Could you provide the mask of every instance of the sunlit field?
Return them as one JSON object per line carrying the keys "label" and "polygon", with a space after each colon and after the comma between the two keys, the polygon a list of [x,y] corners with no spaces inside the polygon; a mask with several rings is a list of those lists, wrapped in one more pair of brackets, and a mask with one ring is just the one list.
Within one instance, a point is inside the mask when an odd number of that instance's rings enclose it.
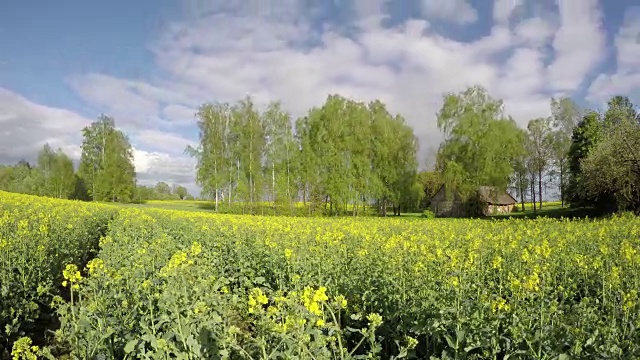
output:
{"label": "sunlit field", "polygon": [[408,221],[404,218],[307,218],[225,215],[152,208],[156,202],[133,208],[57,200],[0,192],[0,278],[3,298],[0,307],[1,345],[15,356],[52,353],[59,357],[96,358],[343,359],[370,358],[451,359],[498,359],[638,358],[640,349],[638,290],[640,285],[640,219],[630,216],[596,220],[495,220],[435,219]]}

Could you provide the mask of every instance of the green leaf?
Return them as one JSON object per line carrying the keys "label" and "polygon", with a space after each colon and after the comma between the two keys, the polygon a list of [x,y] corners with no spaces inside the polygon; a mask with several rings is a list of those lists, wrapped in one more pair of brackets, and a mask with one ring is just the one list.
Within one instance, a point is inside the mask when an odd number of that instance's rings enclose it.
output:
{"label": "green leaf", "polygon": [[138,340],[136,339],[135,339],[128,341],[124,348],[125,353],[128,353],[126,354],[132,353],[135,349],[136,345],[138,344]]}

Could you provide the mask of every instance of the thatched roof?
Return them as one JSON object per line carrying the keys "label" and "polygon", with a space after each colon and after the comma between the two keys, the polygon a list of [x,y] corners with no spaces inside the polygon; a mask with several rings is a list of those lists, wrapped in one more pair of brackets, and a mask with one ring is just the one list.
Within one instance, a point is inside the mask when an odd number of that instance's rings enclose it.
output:
{"label": "thatched roof", "polygon": [[479,191],[480,195],[483,200],[490,204],[497,205],[509,205],[517,203],[517,201],[515,198],[505,191],[499,191],[497,188],[488,186],[480,186]]}

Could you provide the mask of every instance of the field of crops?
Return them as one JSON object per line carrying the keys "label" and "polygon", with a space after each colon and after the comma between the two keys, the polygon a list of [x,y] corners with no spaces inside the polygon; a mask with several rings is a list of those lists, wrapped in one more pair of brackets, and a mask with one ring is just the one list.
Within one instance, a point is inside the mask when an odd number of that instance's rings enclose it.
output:
{"label": "field of crops", "polygon": [[[358,358],[403,359],[501,359],[640,358],[640,309],[637,292],[640,285],[640,218],[620,217],[600,221],[516,220],[415,220],[371,218],[296,218],[224,215],[154,209],[121,208],[0,193],[0,276],[2,296],[0,345],[19,359],[39,352],[44,357],[49,350],[33,345],[47,343],[54,354],[80,359],[129,358],[152,359],[349,359]],[[44,333],[43,323],[55,331]]]}

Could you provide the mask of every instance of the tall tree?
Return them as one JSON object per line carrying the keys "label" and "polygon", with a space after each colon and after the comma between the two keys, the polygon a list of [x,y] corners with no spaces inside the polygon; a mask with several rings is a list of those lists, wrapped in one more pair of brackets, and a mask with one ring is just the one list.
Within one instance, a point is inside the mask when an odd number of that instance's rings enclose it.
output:
{"label": "tall tree", "polygon": [[97,121],[83,129],[82,155],[79,170],[79,175],[87,186],[91,199],[98,201],[119,201],[126,202],[131,200],[135,186],[135,168],[133,162],[133,150],[127,136],[115,127],[115,120],[102,114]]}
{"label": "tall tree", "polygon": [[606,130],[615,131],[615,126],[623,122],[631,122],[640,123],[640,117],[634,107],[634,106],[628,97],[619,95],[611,98],[608,102],[608,108],[604,115],[604,126]]}
{"label": "tall tree", "polygon": [[173,187],[172,193],[176,196],[181,200],[185,200],[189,195],[189,193],[186,187],[180,185],[174,184]]}
{"label": "tall tree", "polygon": [[561,205],[563,208],[565,203],[568,173],[568,154],[572,142],[571,138],[573,130],[580,119],[581,115],[581,111],[575,103],[569,98],[551,99],[552,124],[553,128],[552,154],[553,162],[556,168],[559,181],[558,185],[560,193]]}
{"label": "tall tree", "polygon": [[289,114],[282,110],[280,103],[275,102],[270,104],[263,116],[263,120],[265,137],[265,159],[264,174],[265,178],[270,180],[268,192],[270,200],[274,205],[279,202],[288,204],[291,207],[295,191],[295,183],[293,173],[293,157],[297,148],[294,139],[292,124]]}
{"label": "tall tree", "polygon": [[553,153],[553,135],[550,118],[538,118],[530,121],[527,126],[529,137],[530,153],[532,157],[532,165],[535,170],[537,176],[538,192],[539,205],[538,208],[542,209],[542,197],[543,175],[548,169],[550,165]]}
{"label": "tall tree", "polygon": [[378,211],[381,216],[386,216],[387,205],[394,197],[393,185],[397,182],[397,169],[394,163],[394,151],[397,147],[395,139],[396,133],[396,127],[393,121],[393,117],[388,111],[383,103],[379,101],[375,101],[369,104],[369,110],[371,113],[371,123],[373,139],[372,146],[372,161],[373,176],[369,185],[371,194],[377,199],[378,207]]}
{"label": "tall tree", "polygon": [[[514,173],[512,179],[512,184],[516,191],[516,196],[520,199],[521,207],[522,211],[525,211],[525,201],[528,190],[530,183],[528,168],[527,166],[529,157],[526,153],[521,155],[516,157],[515,156],[513,165],[514,169]],[[529,139],[525,136],[521,136],[525,149],[530,147],[525,143]]]}
{"label": "tall tree", "polygon": [[615,204],[619,209],[626,209],[638,212],[640,208],[640,188],[636,185],[640,180],[640,160],[637,155],[640,151],[640,123],[637,113],[629,98],[621,96],[614,96],[610,100],[602,122],[596,122],[592,119],[581,127],[575,142],[574,157],[578,158],[579,162],[578,176],[576,176],[577,197],[582,205],[594,205],[605,209]]}
{"label": "tall tree", "polygon": [[39,171],[39,177],[41,182],[38,193],[45,196],[60,198],[70,198],[73,194],[75,188],[76,182],[73,164],[72,160],[61,150],[55,151],[46,143],[38,154],[38,159],[36,171]]}
{"label": "tall tree", "polygon": [[500,189],[506,189],[513,171],[513,159],[525,151],[519,135],[521,131],[513,120],[503,114],[503,102],[491,97],[484,88],[475,86],[459,93],[445,95],[443,105],[437,116],[437,125],[444,134],[445,138],[438,151],[438,162],[442,168],[444,178],[448,191],[456,190],[464,200],[477,192],[480,186],[494,186]]}
{"label": "tall tree", "polygon": [[430,205],[430,199],[433,197],[443,184],[441,173],[439,171],[435,171],[423,171],[419,172],[417,177],[420,185],[424,194],[423,197],[423,201],[420,208],[428,208]]}
{"label": "tall tree", "polygon": [[582,175],[582,161],[587,158],[590,152],[599,142],[603,135],[603,122],[600,114],[594,111],[590,111],[585,114],[582,119],[573,130],[571,143],[568,156],[569,177],[567,193],[569,202],[575,206],[583,206],[594,201],[587,196]]}
{"label": "tall tree", "polygon": [[244,202],[250,204],[250,211],[255,212],[256,203],[262,200],[263,179],[262,172],[262,161],[264,156],[265,138],[265,131],[261,116],[253,103],[252,98],[246,97],[234,106],[232,110],[234,121],[238,136],[236,152],[239,176],[238,183],[243,182],[246,187],[244,194]]}
{"label": "tall tree", "polygon": [[170,198],[171,194],[171,188],[169,184],[161,181],[156,184],[154,188],[155,196],[156,196],[158,200],[165,200]]}
{"label": "tall tree", "polygon": [[606,137],[596,145],[582,164],[582,170],[585,187],[589,196],[601,198],[603,194],[611,194],[615,200],[618,210],[630,210],[640,214],[640,126],[632,116],[613,123],[608,129]]}
{"label": "tall tree", "polygon": [[218,211],[219,201],[219,196],[225,185],[229,185],[229,196],[231,192],[230,176],[233,172],[231,155],[229,151],[229,142],[227,137],[230,131],[230,119],[232,115],[229,105],[225,104],[206,104],[201,106],[196,115],[198,119],[199,137],[200,142],[198,148],[188,147],[185,151],[197,159],[197,164],[196,183],[201,186],[203,195],[208,196],[213,196],[215,200],[215,211]]}

